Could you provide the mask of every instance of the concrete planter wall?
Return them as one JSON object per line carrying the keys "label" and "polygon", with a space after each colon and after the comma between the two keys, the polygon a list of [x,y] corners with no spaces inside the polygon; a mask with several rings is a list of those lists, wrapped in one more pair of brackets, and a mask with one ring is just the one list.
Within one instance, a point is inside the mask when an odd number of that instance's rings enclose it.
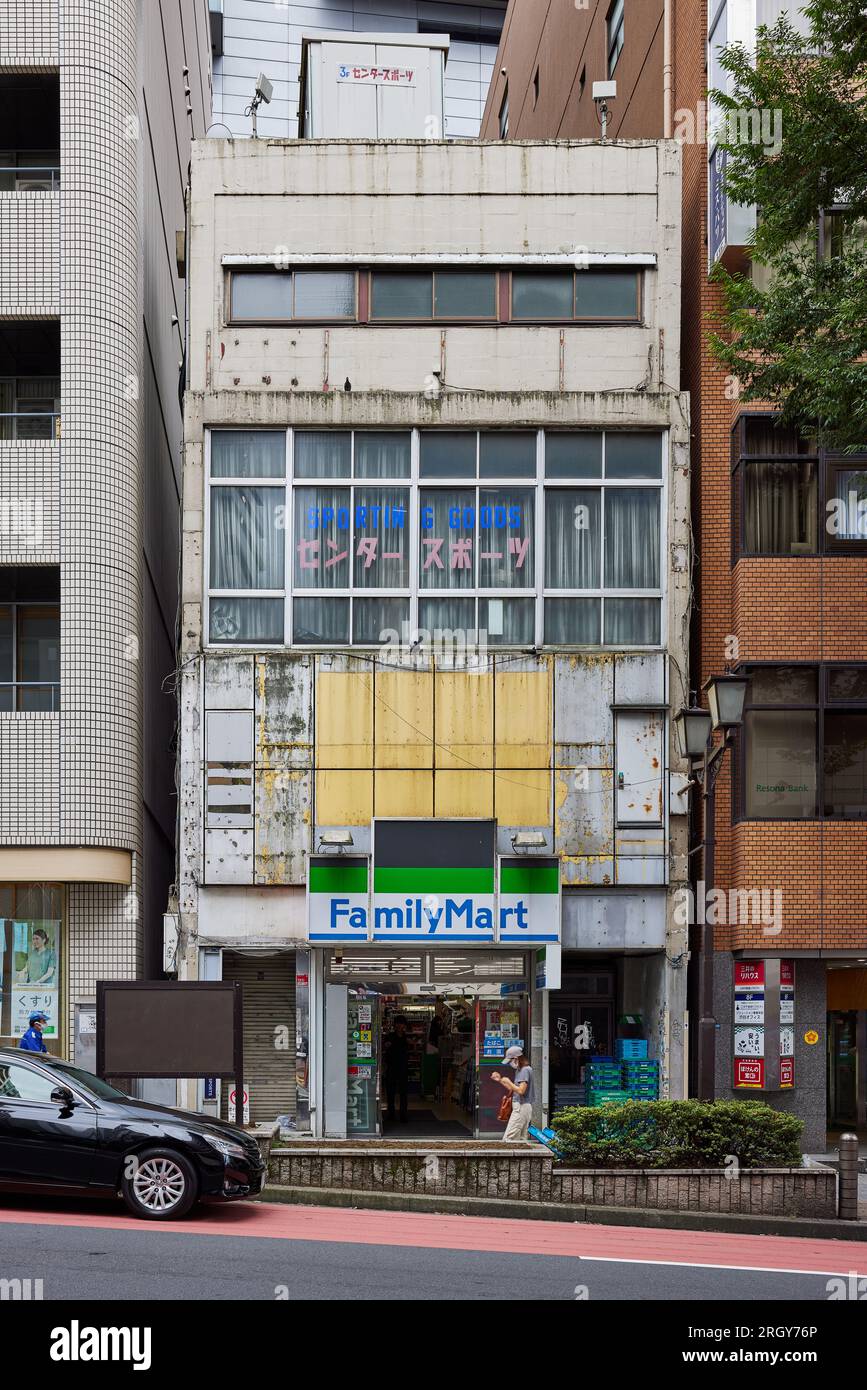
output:
{"label": "concrete planter wall", "polygon": [[282,1186],[525,1201],[591,1206],[824,1218],[836,1217],[836,1172],[827,1168],[743,1170],[736,1178],[719,1169],[665,1170],[584,1170],[556,1168],[549,1154],[541,1149],[519,1154],[453,1149],[425,1152],[380,1148],[364,1151],[303,1145],[303,1149],[271,1149],[268,1181]]}

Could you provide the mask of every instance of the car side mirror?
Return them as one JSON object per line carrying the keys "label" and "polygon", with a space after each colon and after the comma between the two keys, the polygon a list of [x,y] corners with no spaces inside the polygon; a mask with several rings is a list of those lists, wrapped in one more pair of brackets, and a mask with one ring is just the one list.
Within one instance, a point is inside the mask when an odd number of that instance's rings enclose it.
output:
{"label": "car side mirror", "polygon": [[50,1097],[51,1101],[65,1108],[72,1108],[75,1104],[75,1098],[71,1090],[62,1086],[57,1086],[51,1093]]}

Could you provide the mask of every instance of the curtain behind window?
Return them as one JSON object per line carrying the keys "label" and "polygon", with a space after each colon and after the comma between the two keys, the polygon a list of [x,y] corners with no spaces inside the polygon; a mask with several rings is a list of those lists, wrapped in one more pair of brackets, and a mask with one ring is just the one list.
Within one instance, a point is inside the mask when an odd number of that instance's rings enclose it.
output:
{"label": "curtain behind window", "polygon": [[784,461],[750,461],[744,464],[745,547],[748,552],[779,554],[803,553],[817,549],[817,513],[816,466],[814,462]]}
{"label": "curtain behind window", "polygon": [[281,589],[284,584],[284,552],[285,534],[282,509],[285,501],[285,489],[260,487],[214,487],[211,494],[210,584],[215,589]]}
{"label": "curtain behind window", "polygon": [[601,495],[599,489],[567,489],[546,492],[545,543],[545,586],[550,589],[596,589],[600,588]]}
{"label": "curtain behind window", "polygon": [[369,479],[406,478],[410,476],[411,437],[409,433],[384,433],[360,432],[355,435],[355,477]]}
{"label": "curtain behind window", "polygon": [[606,491],[605,586],[609,588],[634,589],[654,589],[660,587],[660,495],[656,489],[625,489]]}

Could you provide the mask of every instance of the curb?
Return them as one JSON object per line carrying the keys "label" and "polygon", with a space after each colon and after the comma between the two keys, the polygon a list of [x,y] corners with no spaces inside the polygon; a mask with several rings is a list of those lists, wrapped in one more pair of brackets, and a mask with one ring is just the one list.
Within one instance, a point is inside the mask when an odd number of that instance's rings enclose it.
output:
{"label": "curb", "polygon": [[267,1185],[256,1200],[261,1202],[315,1206],[430,1213],[586,1224],[846,1240],[867,1242],[867,1220],[855,1222],[786,1217],[766,1217],[746,1215],[512,1201],[492,1198],[470,1198],[362,1191],[349,1189],[323,1189]]}

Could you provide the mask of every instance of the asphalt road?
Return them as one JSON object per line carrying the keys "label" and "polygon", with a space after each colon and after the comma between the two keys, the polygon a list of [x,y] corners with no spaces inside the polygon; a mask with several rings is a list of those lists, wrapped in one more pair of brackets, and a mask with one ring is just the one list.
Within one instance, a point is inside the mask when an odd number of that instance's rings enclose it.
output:
{"label": "asphalt road", "polygon": [[156,1227],[128,1217],[114,1204],[56,1203],[4,1198],[0,1218],[0,1279],[41,1279],[44,1301],[123,1300],[507,1301],[512,1299],[712,1302],[733,1299],[743,1304],[767,1300],[828,1300],[828,1278],[854,1271],[867,1275],[867,1248],[864,1244],[617,1228],[428,1215],[240,1204],[230,1208],[201,1208],[184,1222]]}

